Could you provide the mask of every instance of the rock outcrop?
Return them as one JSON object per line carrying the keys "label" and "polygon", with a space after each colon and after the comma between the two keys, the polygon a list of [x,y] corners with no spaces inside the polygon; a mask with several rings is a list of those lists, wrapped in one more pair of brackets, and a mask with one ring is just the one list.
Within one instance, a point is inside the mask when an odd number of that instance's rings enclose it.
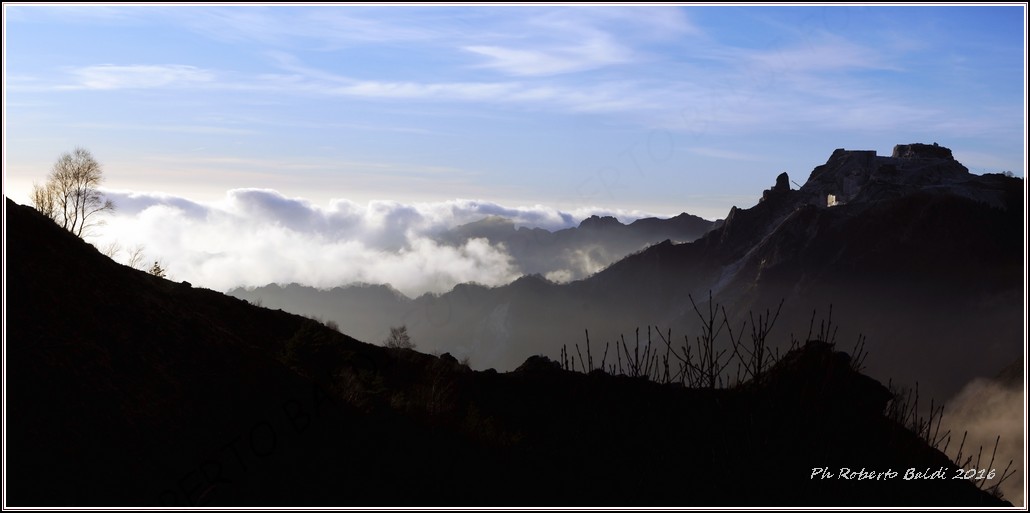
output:
{"label": "rock outcrop", "polygon": [[773,187],[763,192],[763,195],[760,201],[765,201],[772,197],[782,197],[788,194],[791,190],[789,183],[789,178],[788,173],[784,172],[777,176],[776,182]]}
{"label": "rock outcrop", "polygon": [[951,150],[948,148],[940,146],[936,143],[931,144],[914,143],[912,144],[900,144],[895,146],[892,153],[892,158],[902,158],[906,159],[919,158],[924,158],[954,160]]}
{"label": "rock outcrop", "polygon": [[592,228],[617,227],[621,227],[621,224],[618,219],[612,216],[601,216],[593,215],[586,219],[585,219],[580,223],[579,228],[584,229]]}
{"label": "rock outcrop", "polygon": [[992,175],[972,175],[967,168],[953,158],[951,150],[938,144],[896,144],[890,157],[880,156],[871,150],[835,150],[825,164],[816,167],[800,190],[804,203],[820,206],[836,206],[853,203],[867,203],[898,198],[918,191],[959,195],[1000,208],[1004,208],[1005,198]]}

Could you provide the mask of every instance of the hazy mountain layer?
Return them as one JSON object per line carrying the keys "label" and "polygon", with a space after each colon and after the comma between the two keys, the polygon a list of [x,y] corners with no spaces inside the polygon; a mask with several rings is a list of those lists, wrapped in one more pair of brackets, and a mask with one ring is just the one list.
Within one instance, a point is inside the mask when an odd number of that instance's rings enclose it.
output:
{"label": "hazy mountain layer", "polygon": [[774,332],[774,344],[785,348],[791,337],[805,338],[816,308],[815,331],[823,319],[838,325],[837,341],[850,347],[865,333],[872,375],[919,383],[934,396],[947,397],[975,376],[988,375],[1022,355],[1023,206],[1025,185],[1020,179],[998,175],[972,175],[941,146],[900,144],[889,158],[867,151],[835,150],[825,165],[817,166],[799,190],[792,190],[784,173],[753,208],[733,208],[723,224],[692,243],[663,242],[619,261],[585,280],[559,285],[538,276],[528,276],[500,288],[461,285],[446,294],[407,299],[380,287],[318,290],[295,286],[272,286],[232,293],[274,307],[331,319],[358,338],[374,342],[386,336],[388,326],[407,325],[419,348],[469,356],[474,367],[512,369],[531,354],[557,355],[562,345],[583,342],[586,328],[596,343],[608,342],[651,324],[673,329],[674,336],[698,332],[691,296],[703,307],[710,291],[738,327],[752,309],[756,315],[785,302]]}
{"label": "hazy mountain layer", "polygon": [[661,241],[688,242],[695,240],[714,227],[717,223],[684,213],[668,219],[646,218],[637,220],[627,225],[610,216],[592,216],[586,219],[576,228],[569,228],[553,232],[539,228],[516,228],[513,221],[500,217],[491,217],[450,230],[437,237],[438,241],[460,247],[472,238],[485,238],[492,244],[503,244],[513,259],[515,265],[523,274],[540,274],[553,281],[564,282],[581,279],[593,274],[629,254]]}

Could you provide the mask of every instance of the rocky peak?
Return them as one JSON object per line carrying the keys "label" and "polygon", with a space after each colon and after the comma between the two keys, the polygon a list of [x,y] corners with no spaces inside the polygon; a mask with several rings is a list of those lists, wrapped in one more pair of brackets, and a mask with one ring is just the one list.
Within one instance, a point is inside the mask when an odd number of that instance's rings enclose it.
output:
{"label": "rocky peak", "polygon": [[979,179],[953,158],[951,149],[935,144],[896,144],[890,157],[878,156],[875,151],[836,149],[826,163],[814,169],[808,180],[800,190],[804,203],[822,206],[832,206],[900,197],[920,190],[974,196],[980,201],[997,203],[996,194],[979,192],[977,187],[969,187],[970,182]]}
{"label": "rocky peak", "polygon": [[902,159],[924,158],[937,159],[954,160],[951,149],[938,145],[935,141],[932,145],[919,143],[907,144],[899,144],[894,147],[891,158]]}
{"label": "rocky peak", "polygon": [[514,373],[540,373],[561,372],[562,368],[559,363],[551,360],[545,356],[541,355],[535,355],[530,357],[521,365],[515,369]]}
{"label": "rocky peak", "polygon": [[579,226],[581,228],[601,228],[617,226],[623,225],[613,216],[601,216],[593,215],[588,218],[583,220]]}
{"label": "rocky peak", "polygon": [[760,201],[766,201],[773,198],[789,196],[791,189],[789,183],[789,178],[788,173],[784,172],[777,176],[776,182],[773,187],[763,192],[763,195]]}
{"label": "rocky peak", "polygon": [[768,371],[763,380],[771,394],[807,407],[818,403],[823,407],[834,407],[876,415],[884,411],[892,396],[889,390],[876,380],[862,374],[855,369],[848,354],[836,350],[834,345],[821,340],[810,340],[803,346],[789,352]]}

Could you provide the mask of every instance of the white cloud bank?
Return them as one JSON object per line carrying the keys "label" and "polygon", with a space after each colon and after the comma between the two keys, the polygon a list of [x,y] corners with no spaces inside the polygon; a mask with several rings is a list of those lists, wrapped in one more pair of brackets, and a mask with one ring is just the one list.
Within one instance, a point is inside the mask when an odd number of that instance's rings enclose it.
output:
{"label": "white cloud bank", "polygon": [[118,209],[90,240],[99,248],[116,241],[123,250],[113,258],[126,263],[129,248],[144,245],[147,265],[158,259],[172,279],[222,291],[239,286],[258,286],[274,283],[297,283],[318,287],[332,287],[355,283],[388,283],[411,297],[428,292],[443,292],[462,282],[475,282],[492,286],[507,284],[521,275],[504,245],[491,245],[486,239],[472,239],[457,247],[437,243],[432,237],[444,230],[490,216],[503,216],[519,225],[553,230],[575,226],[588,215],[614,215],[628,223],[647,214],[589,208],[566,212],[543,206],[507,207],[490,202],[458,199],[444,202],[409,204],[375,200],[363,206],[347,200],[333,200],[326,209],[301,198],[289,198],[269,189],[233,189],[220,201],[206,204],[167,194],[107,191]]}
{"label": "white cloud bank", "polygon": [[[1027,470],[1023,466],[1025,451],[1024,445],[1025,393],[1021,383],[1011,386],[1006,386],[993,380],[977,379],[969,383],[947,404],[941,428],[943,432],[950,430],[952,438],[947,454],[954,459],[964,432],[967,433],[963,454],[975,456],[982,447],[981,468],[986,468],[998,440],[997,452],[993,466],[999,476],[1011,460],[1017,473],[1002,483],[1000,489],[1006,499],[1018,506],[1025,505],[1024,474]],[[993,483],[988,481],[984,488],[989,488]]]}

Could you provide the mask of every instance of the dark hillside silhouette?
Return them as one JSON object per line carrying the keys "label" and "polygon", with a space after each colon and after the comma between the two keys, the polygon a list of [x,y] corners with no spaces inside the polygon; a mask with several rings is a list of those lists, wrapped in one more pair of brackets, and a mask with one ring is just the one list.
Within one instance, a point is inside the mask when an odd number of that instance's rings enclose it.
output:
{"label": "dark hillside silhouette", "polygon": [[[952,468],[950,460],[883,415],[890,395],[883,385],[853,370],[847,355],[817,340],[788,355],[759,382],[731,390],[693,390],[624,377],[567,372],[543,357],[531,357],[514,373],[474,372],[446,353],[439,357],[362,343],[314,321],[118,265],[38,213],[7,200],[7,220],[7,501],[14,506],[108,505],[302,506],[411,505],[789,505],[996,506],[1005,504],[963,480],[880,480],[811,479],[813,468],[895,471]],[[512,285],[525,294],[545,294],[551,285],[530,278]]]}

